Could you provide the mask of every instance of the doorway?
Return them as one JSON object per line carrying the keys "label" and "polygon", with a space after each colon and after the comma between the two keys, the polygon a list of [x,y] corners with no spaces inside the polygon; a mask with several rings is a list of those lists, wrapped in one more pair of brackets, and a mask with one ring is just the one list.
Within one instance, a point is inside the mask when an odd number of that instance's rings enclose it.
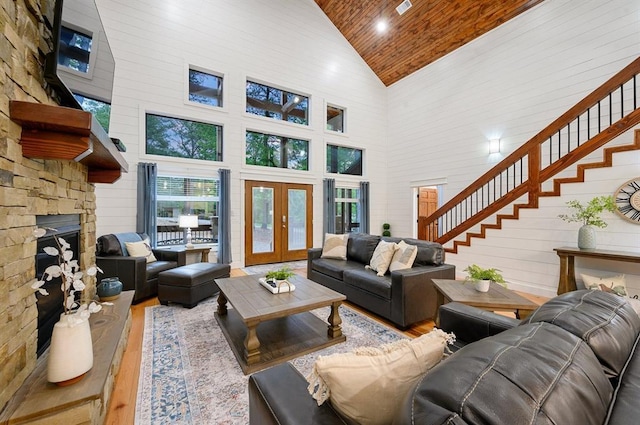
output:
{"label": "doorway", "polygon": [[312,246],[313,236],[312,222],[313,216],[313,185],[256,181],[245,181],[245,266],[302,260],[307,258],[307,249]]}
{"label": "doorway", "polygon": [[438,189],[435,187],[418,187],[418,239],[430,241],[434,241],[438,236],[438,231],[437,222],[433,223],[428,227],[426,223],[426,218],[435,212],[438,208]]}

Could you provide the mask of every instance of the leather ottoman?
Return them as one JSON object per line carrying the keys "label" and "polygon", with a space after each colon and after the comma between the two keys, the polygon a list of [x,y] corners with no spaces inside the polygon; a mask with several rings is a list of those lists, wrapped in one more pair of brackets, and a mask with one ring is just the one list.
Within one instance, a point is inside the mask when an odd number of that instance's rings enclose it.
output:
{"label": "leather ottoman", "polygon": [[188,308],[193,308],[201,301],[220,291],[215,282],[216,278],[230,277],[230,265],[226,264],[208,263],[195,263],[168,270],[159,273],[158,290],[158,298],[161,304],[166,305],[170,302],[179,303]]}

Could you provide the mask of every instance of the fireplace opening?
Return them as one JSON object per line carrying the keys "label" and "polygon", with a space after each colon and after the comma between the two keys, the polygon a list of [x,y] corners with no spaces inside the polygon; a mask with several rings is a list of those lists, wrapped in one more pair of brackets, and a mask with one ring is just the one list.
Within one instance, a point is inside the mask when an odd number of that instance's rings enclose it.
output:
{"label": "fireplace opening", "polygon": [[[67,214],[63,215],[36,216],[36,226],[42,228],[47,228],[47,234],[37,239],[37,248],[35,262],[36,277],[39,281],[48,266],[58,264],[58,257],[46,254],[43,249],[49,246],[58,248],[54,237],[61,237],[70,245],[70,249],[74,253],[73,258],[80,262],[80,214]],[[36,292],[38,315],[38,329],[37,356],[40,357],[46,350],[50,343],[53,327],[63,312],[63,296],[61,286],[61,278],[54,278],[42,286],[50,293],[45,297]]]}

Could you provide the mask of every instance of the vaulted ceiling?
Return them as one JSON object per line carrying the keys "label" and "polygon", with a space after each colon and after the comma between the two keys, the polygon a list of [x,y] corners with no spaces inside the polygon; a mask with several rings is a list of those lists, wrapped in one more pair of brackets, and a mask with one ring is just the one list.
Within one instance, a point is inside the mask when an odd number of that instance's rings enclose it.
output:
{"label": "vaulted ceiling", "polygon": [[[395,10],[403,0],[314,0],[385,85],[390,85],[467,43],[543,1],[544,0],[410,0],[413,6],[400,16]],[[381,33],[377,31],[376,24],[381,18],[387,22],[387,30]]]}

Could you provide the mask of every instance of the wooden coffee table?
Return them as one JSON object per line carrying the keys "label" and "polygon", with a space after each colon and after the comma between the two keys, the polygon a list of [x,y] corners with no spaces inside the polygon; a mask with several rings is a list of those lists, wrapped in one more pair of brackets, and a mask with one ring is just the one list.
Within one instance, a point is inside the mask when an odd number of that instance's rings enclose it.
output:
{"label": "wooden coffee table", "polygon": [[462,280],[432,279],[437,295],[436,324],[439,324],[439,318],[438,314],[439,307],[447,302],[458,302],[486,310],[493,311],[514,311],[518,319],[523,319],[530,315],[539,305],[502,286],[491,281],[489,291],[484,293],[477,291],[472,283],[466,283]]}
{"label": "wooden coffee table", "polygon": [[[220,289],[216,319],[222,330],[244,373],[249,374],[265,368],[346,340],[341,329],[342,320],[339,315],[339,305],[347,298],[343,295],[298,275],[288,279],[297,288],[291,293],[272,294],[258,282],[259,274],[215,280]],[[331,310],[326,323],[308,311],[330,305]],[[227,308],[227,302],[231,304],[232,308]]]}

